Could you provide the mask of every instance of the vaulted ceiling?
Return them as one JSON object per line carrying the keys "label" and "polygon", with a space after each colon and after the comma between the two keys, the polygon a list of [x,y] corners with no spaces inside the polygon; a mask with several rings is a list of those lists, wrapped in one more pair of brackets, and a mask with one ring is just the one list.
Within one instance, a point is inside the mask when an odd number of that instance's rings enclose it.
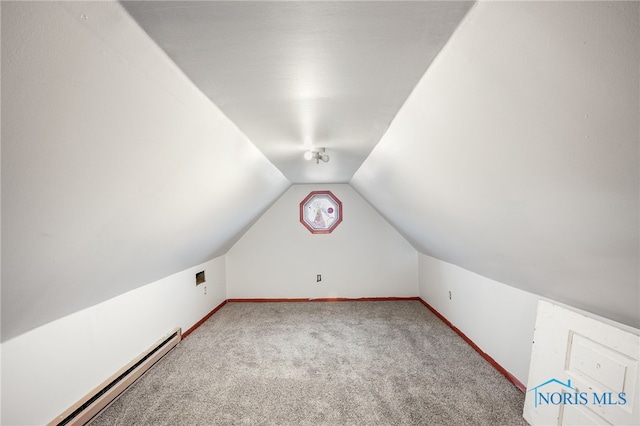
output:
{"label": "vaulted ceiling", "polygon": [[640,327],[640,2],[479,2],[448,42],[396,116],[389,129],[350,183],[375,207],[421,252],[442,259],[488,278],[634,326]]}
{"label": "vaulted ceiling", "polygon": [[[445,260],[501,282],[636,325],[640,324],[638,115],[639,81],[638,3],[615,5],[603,3],[550,4],[475,2],[142,2],[122,3],[141,26],[200,89],[206,94],[292,183],[349,182],[421,252]],[[330,162],[311,167],[299,158],[309,145],[326,147]]]}
{"label": "vaulted ceiling", "polygon": [[[39,326],[225,253],[251,224],[293,183],[349,183],[420,251],[495,280],[633,325],[640,325],[639,115],[640,13],[639,2],[250,2],[2,2],[2,341]],[[301,158],[309,147],[325,147],[331,161],[316,165]]]}
{"label": "vaulted ceiling", "polygon": [[[409,94],[474,2],[467,1],[391,2],[339,2],[127,1],[122,3],[140,25],[212,102],[218,106],[292,183],[347,183],[380,139]],[[324,147],[331,161],[321,167],[310,167],[300,160],[305,150],[314,147]]]}

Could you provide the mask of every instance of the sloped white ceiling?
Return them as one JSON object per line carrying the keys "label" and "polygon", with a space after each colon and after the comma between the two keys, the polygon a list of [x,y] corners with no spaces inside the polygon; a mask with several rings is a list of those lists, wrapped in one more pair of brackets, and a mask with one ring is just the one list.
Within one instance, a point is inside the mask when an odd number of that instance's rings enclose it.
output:
{"label": "sloped white ceiling", "polygon": [[[2,11],[2,340],[225,253],[241,234],[293,182],[347,182],[376,143],[411,90],[474,2],[150,2],[1,2]],[[324,145],[332,161],[318,165],[301,160],[305,148]],[[127,8],[156,40],[152,40],[123,8]]]}
{"label": "sloped white ceiling", "polygon": [[480,2],[469,14],[417,86],[376,148],[350,183],[423,253],[510,285],[591,311],[636,327],[640,326],[639,220],[640,15],[639,2]]}
{"label": "sloped white ceiling", "polygon": [[[147,2],[126,5],[133,14],[147,14],[169,26],[158,34],[163,52],[117,2],[2,2],[2,341],[37,326],[225,253],[249,225],[293,182],[346,182],[382,136],[381,140],[350,183],[420,251],[513,286],[638,326],[639,66],[638,2],[479,2],[450,40],[449,36],[473,4],[456,2],[213,2],[209,4]],[[300,162],[304,138],[329,149],[331,162],[318,165]],[[194,44],[198,34],[215,34],[222,43]],[[171,59],[176,51],[185,62],[179,68]],[[196,24],[195,32],[184,35],[183,24]],[[199,16],[201,12],[217,22],[211,26]],[[402,102],[427,69],[403,107]],[[214,47],[213,58],[202,52]]]}
{"label": "sloped white ceiling", "polygon": [[[124,1],[123,5],[184,72],[249,138],[292,183],[347,183],[387,128],[403,102],[474,2],[462,1],[319,1],[258,1]],[[326,148],[331,162],[318,165],[302,160],[302,154],[311,146]]]}
{"label": "sloped white ceiling", "polygon": [[2,2],[2,341],[50,321],[224,254],[248,226],[291,184],[248,140],[178,69],[116,2]]}

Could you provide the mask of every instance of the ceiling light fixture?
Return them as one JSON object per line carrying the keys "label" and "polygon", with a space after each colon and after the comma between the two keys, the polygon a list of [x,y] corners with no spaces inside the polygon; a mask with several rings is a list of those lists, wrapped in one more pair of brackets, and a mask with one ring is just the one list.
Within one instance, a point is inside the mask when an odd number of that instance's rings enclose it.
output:
{"label": "ceiling light fixture", "polygon": [[325,154],[325,148],[317,148],[305,152],[303,157],[307,160],[310,160],[315,159],[317,165],[321,159],[324,163],[329,161],[329,156]]}

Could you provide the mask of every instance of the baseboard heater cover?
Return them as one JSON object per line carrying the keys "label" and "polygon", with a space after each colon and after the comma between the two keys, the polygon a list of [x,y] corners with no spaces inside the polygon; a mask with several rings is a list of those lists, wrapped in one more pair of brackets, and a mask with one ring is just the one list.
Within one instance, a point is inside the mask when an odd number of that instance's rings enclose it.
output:
{"label": "baseboard heater cover", "polygon": [[181,328],[176,329],[150,347],[150,348],[132,361],[93,390],[86,396],[48,424],[48,426],[79,425],[85,425],[111,403],[124,391],[181,341]]}

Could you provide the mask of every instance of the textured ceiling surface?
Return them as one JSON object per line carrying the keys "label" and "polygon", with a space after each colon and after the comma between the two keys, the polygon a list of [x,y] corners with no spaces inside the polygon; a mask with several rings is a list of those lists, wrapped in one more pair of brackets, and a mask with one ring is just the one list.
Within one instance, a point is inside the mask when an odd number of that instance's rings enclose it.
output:
{"label": "textured ceiling surface", "polygon": [[[292,183],[348,182],[383,134],[409,94],[474,2],[299,2],[127,1],[122,4],[139,24],[182,70],[248,137]],[[329,163],[302,162],[303,152],[310,147],[325,147],[330,159]]]}
{"label": "textured ceiling surface", "polygon": [[[2,341],[217,256],[223,255],[291,183],[349,183],[419,251],[508,285],[639,326],[639,98],[639,2],[404,2],[89,2],[2,2]],[[329,163],[305,162],[301,156],[309,147],[326,147]]]}

